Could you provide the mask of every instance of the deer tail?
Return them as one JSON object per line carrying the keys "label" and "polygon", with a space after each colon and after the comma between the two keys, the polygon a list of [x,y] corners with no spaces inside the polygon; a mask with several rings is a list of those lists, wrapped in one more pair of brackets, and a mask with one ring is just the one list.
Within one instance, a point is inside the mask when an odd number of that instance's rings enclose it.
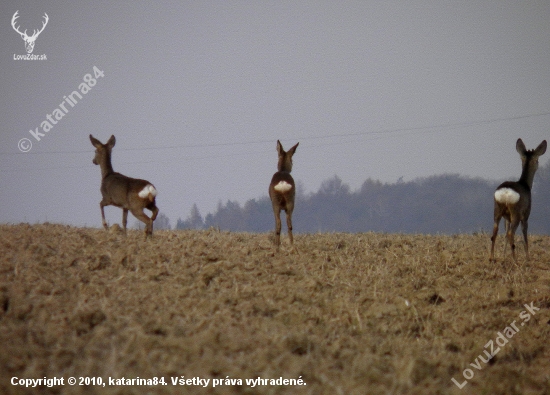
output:
{"label": "deer tail", "polygon": [[149,199],[150,203],[154,201],[157,194],[157,190],[156,189],[152,184],[147,184],[138,194],[139,197],[145,199]]}

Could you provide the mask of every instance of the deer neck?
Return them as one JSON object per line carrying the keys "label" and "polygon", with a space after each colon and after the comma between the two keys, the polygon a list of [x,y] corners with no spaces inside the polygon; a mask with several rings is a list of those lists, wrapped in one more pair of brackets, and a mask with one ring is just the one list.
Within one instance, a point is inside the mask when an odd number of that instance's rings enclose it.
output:
{"label": "deer neck", "polygon": [[290,173],[292,168],[292,162],[288,158],[282,157],[279,160],[278,167],[278,171],[281,172],[286,172]]}
{"label": "deer neck", "polygon": [[99,163],[101,170],[102,178],[104,178],[110,174],[115,172],[114,171],[111,162],[110,152],[106,154],[106,155],[102,157],[100,163]]}
{"label": "deer neck", "polygon": [[537,164],[527,161],[525,165],[523,167],[521,176],[518,182],[527,185],[531,190],[533,182],[536,170],[537,170],[536,165]]}

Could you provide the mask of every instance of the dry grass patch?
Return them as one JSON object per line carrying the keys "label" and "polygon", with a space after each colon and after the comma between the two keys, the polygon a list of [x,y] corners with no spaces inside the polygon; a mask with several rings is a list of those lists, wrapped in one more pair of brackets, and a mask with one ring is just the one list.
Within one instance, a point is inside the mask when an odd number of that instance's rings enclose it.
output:
{"label": "dry grass patch", "polygon": [[[434,236],[385,234],[317,234],[295,235],[296,252],[283,242],[282,251],[276,254],[268,234],[231,233],[214,231],[157,231],[152,240],[144,240],[141,232],[131,230],[126,237],[114,231],[45,224],[41,225],[0,225],[0,392],[7,394],[44,393],[79,394],[197,393],[212,394],[454,394],[537,394],[550,393],[550,273],[549,236],[530,236],[532,260],[525,262],[521,244],[518,266],[509,257],[493,265],[488,261],[489,235]],[[11,378],[56,377],[164,378],[169,385],[153,387],[116,387],[68,386],[28,390],[10,384]],[[303,378],[307,386],[225,386],[204,388],[171,386],[170,377],[203,378]],[[481,363],[481,371],[471,367],[486,345],[515,320],[520,329],[489,363]],[[531,301],[540,310],[521,326],[520,314]],[[471,368],[475,375],[461,391],[450,380],[464,381],[462,370]]]}

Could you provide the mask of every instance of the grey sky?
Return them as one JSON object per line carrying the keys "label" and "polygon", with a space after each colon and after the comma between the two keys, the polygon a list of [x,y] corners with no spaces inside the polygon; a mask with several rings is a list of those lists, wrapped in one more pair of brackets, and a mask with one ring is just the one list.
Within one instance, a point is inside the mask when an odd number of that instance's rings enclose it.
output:
{"label": "grey sky", "polygon": [[[159,191],[157,206],[175,223],[178,217],[185,218],[195,202],[203,214],[215,211],[218,201],[235,200],[240,202],[266,195],[269,181],[276,168],[276,139],[286,148],[300,141],[294,160],[293,176],[307,192],[316,191],[323,180],[338,175],[355,190],[368,178],[392,182],[448,172],[497,180],[519,178],[520,164],[514,143],[521,136],[530,150],[550,135],[550,1],[362,1],[182,1],[132,2],[16,1],[0,3],[0,116],[2,120],[0,139],[0,222],[59,222],[100,227],[100,168],[92,164],[93,149],[87,136],[91,133],[104,143],[112,133],[118,139],[112,155],[114,171],[153,182]],[[36,129],[82,81],[95,65],[106,74],[37,142],[28,131]],[[33,55],[47,54],[47,61],[14,60],[14,55],[26,54],[23,39],[11,28],[11,18],[19,10],[18,24],[30,31],[40,28],[46,11],[50,21],[37,39]],[[28,153],[20,153],[17,144],[21,138],[29,138],[34,145]],[[121,210],[107,207],[108,222],[120,222]]]}

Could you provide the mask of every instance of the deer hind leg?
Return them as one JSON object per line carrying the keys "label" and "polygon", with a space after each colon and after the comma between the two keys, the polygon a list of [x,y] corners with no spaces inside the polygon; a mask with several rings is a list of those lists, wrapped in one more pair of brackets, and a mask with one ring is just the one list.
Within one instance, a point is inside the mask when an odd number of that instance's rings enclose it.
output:
{"label": "deer hind leg", "polygon": [[102,216],[102,221],[103,227],[107,230],[108,230],[108,226],[106,221],[105,219],[104,208],[107,204],[102,201],[100,203],[101,214]]}
{"label": "deer hind leg", "polygon": [[518,226],[519,226],[519,220],[516,218],[511,218],[510,221],[510,225],[507,232],[506,236],[511,247],[512,253],[513,258],[516,263],[517,261],[517,257],[515,251],[514,236]]}
{"label": "deer hind leg", "polygon": [[291,200],[287,203],[285,210],[286,214],[286,218],[288,233],[290,244],[293,245],[293,234],[292,217],[294,206],[294,204],[293,199],[289,199]]}
{"label": "deer hind leg", "polygon": [[293,231],[292,222],[292,211],[288,211],[286,214],[286,217],[288,232],[290,243],[292,246],[293,244],[293,234],[292,229]]}
{"label": "deer hind leg", "polygon": [[528,238],[527,234],[528,230],[528,225],[527,220],[522,220],[521,222],[523,235],[524,239],[524,245],[526,256],[527,261],[529,261],[530,257],[529,258],[528,242]]}
{"label": "deer hind leg", "polygon": [[156,206],[155,204],[151,209],[150,207],[150,209],[152,213],[151,219],[153,222],[156,218],[158,214],[159,210]]}
{"label": "deer hind leg", "polygon": [[153,228],[153,223],[155,220],[159,212],[159,209],[156,207],[155,202],[151,202],[146,208],[150,210],[152,213],[150,220],[151,218],[151,226],[150,231],[151,229],[151,234],[152,236]]}
{"label": "deer hind leg", "polygon": [[494,253],[495,244],[498,232],[499,225],[501,217],[500,213],[499,215],[495,215],[495,217],[493,229],[493,233],[491,239],[492,243],[491,248],[490,261],[495,262]]}
{"label": "deer hind leg", "polygon": [[122,221],[124,234],[126,234],[127,226],[128,209],[123,209],[123,216]]}
{"label": "deer hind leg", "polygon": [[[504,232],[505,236],[507,234],[510,227],[510,221],[505,218],[504,225]],[[506,251],[507,249],[508,243],[505,242],[504,244],[503,255],[504,256],[506,255]]]}
{"label": "deer hind leg", "polygon": [[145,233],[146,239],[148,236],[152,236],[152,223],[153,223],[152,219],[147,216],[143,211],[143,209],[139,210],[131,210],[132,214],[139,220],[143,222],[145,225]]}
{"label": "deer hind leg", "polygon": [[280,216],[281,208],[277,206],[274,205],[273,208],[275,219],[275,244],[278,251],[279,249],[280,244],[280,240],[281,226],[282,228]]}
{"label": "deer hind leg", "polygon": [[157,216],[159,211],[159,209],[155,206],[153,210],[152,209],[151,226],[151,234],[152,236],[153,228],[153,223]]}

